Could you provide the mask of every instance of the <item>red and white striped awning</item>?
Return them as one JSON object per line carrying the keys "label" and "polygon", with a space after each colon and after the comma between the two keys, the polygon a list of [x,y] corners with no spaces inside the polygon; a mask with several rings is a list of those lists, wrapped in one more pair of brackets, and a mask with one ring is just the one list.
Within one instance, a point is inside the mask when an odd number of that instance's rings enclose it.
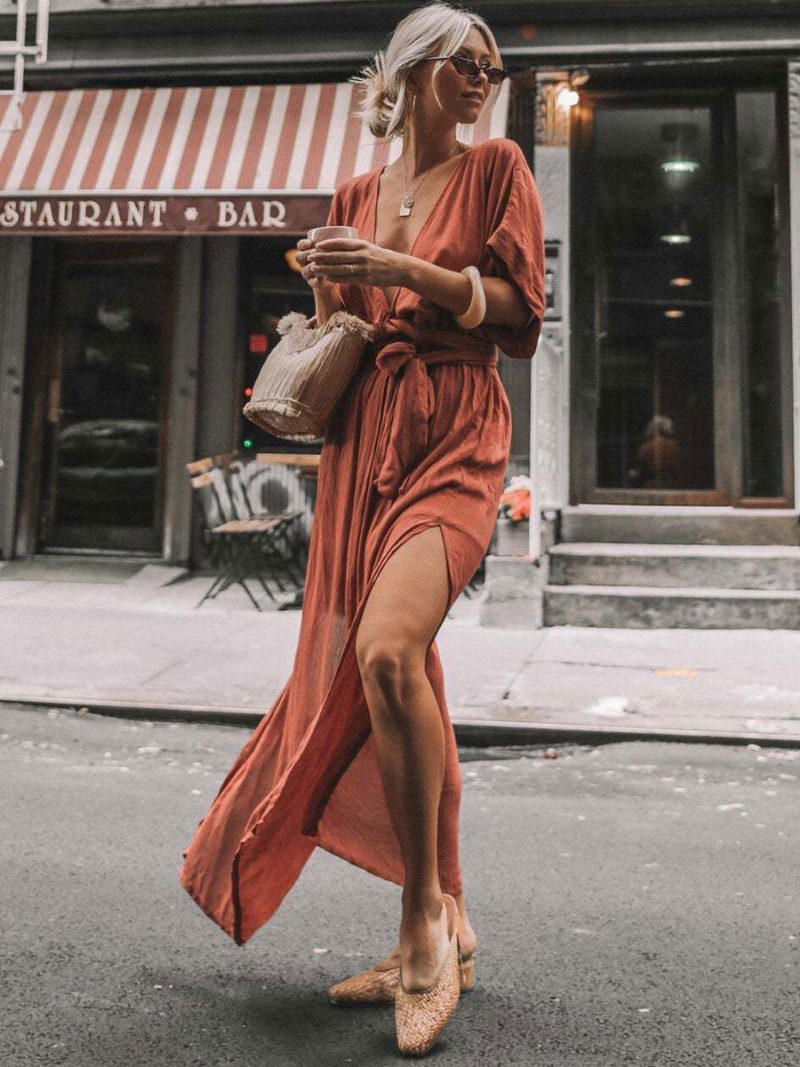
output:
{"label": "red and white striped awning", "polygon": [[[325,215],[331,194],[343,180],[396,159],[402,146],[401,140],[377,141],[353,114],[361,89],[348,83],[162,88],[82,89],[24,94],[21,129],[0,132],[0,232],[123,232],[156,233],[193,232],[302,232]],[[483,113],[465,139],[474,143],[505,134],[510,84],[506,79],[492,113]],[[0,101],[0,120],[9,101]]]}

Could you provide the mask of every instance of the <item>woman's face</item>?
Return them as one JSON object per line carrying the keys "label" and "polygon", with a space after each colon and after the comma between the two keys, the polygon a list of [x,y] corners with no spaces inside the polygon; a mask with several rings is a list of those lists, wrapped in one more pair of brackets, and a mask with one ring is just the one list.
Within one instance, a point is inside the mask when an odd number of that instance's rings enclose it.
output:
{"label": "woman's face", "polygon": [[[429,117],[446,115],[452,123],[475,123],[491,88],[486,76],[482,71],[475,79],[461,76],[450,61],[443,63],[435,78],[436,95],[434,95],[431,77],[435,64],[429,61],[423,61],[416,70],[411,89],[418,93],[415,109],[420,116]],[[480,64],[496,65],[488,49],[488,45],[480,31],[472,26],[468,35],[455,51],[455,55],[462,55]]]}

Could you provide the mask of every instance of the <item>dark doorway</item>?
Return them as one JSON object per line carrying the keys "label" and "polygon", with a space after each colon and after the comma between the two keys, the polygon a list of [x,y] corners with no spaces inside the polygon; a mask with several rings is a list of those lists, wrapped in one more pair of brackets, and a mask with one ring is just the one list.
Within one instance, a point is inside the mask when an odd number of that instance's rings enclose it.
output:
{"label": "dark doorway", "polygon": [[[30,403],[36,450],[34,484],[38,487],[35,548],[41,552],[65,551],[126,552],[160,555],[162,546],[164,461],[166,440],[171,311],[173,304],[174,243],[155,240],[120,241],[67,239],[47,243],[34,268],[34,280],[47,280],[46,286],[35,285],[31,315],[32,385],[41,391]],[[41,292],[48,296],[42,308]]]}
{"label": "dark doorway", "polygon": [[573,292],[575,296],[573,502],[785,505],[788,421],[782,383],[787,356],[780,328],[780,191],[775,91],[745,90],[664,95],[603,94],[586,100],[576,118],[573,160]]}

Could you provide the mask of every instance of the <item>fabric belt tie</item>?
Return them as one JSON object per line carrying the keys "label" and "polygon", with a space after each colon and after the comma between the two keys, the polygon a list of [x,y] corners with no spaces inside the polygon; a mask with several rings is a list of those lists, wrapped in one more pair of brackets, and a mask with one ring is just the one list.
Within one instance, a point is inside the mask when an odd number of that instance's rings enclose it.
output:
{"label": "fabric belt tie", "polygon": [[[434,386],[427,369],[427,364],[466,363],[494,366],[498,361],[497,349],[493,343],[462,333],[421,328],[405,319],[391,317],[379,326],[374,340],[369,347],[381,372],[398,380],[387,424],[383,428],[382,458],[373,485],[379,494],[390,499],[396,498],[402,490],[404,481],[428,451],[430,422],[434,409]],[[398,333],[404,336],[387,341],[387,337]]]}

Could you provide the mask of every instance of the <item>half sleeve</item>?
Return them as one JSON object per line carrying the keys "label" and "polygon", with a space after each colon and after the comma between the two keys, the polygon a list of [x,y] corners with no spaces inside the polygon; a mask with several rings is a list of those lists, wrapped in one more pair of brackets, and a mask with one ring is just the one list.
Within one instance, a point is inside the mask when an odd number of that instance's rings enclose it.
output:
{"label": "half sleeve", "polygon": [[545,307],[545,263],[542,207],[535,180],[522,150],[516,142],[504,138],[504,150],[496,154],[487,177],[488,187],[485,248],[478,265],[481,275],[500,277],[512,283],[520,292],[529,312],[526,325],[519,327],[491,324],[481,325],[471,332],[494,343],[510,358],[530,359],[534,356],[541,331]]}

